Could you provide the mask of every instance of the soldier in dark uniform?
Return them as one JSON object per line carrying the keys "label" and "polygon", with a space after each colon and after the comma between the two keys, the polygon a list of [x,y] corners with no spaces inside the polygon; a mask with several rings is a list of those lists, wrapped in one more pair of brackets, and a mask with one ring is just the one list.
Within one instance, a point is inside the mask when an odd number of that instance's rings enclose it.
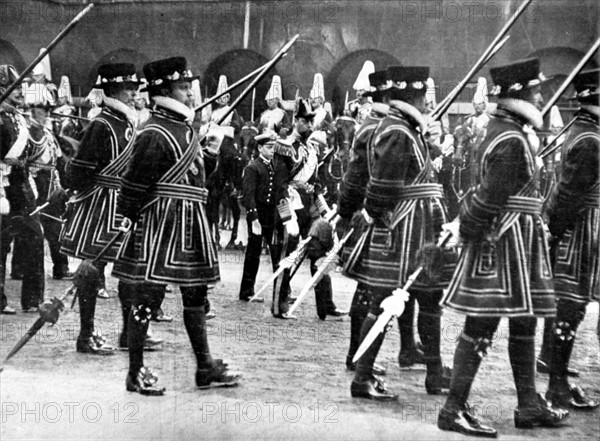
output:
{"label": "soldier in dark uniform", "polygon": [[[353,144],[347,170],[342,179],[338,201],[338,213],[343,220],[348,220],[358,211],[363,208],[363,204],[369,177],[369,164],[367,156],[367,146],[373,132],[381,120],[387,116],[389,109],[387,93],[389,88],[387,70],[374,72],[369,75],[369,81],[372,91],[366,91],[364,96],[371,97],[373,102],[371,111],[356,133]],[[353,298],[349,314],[351,319],[351,328],[350,343],[346,360],[346,365],[349,370],[354,371],[356,367],[352,360],[360,344],[360,336],[362,324],[368,313],[372,295],[371,289],[367,284],[358,282]],[[342,260],[346,259],[356,243],[348,242],[342,253]],[[372,371],[376,375],[385,375],[385,369],[375,363]],[[412,324],[410,322],[408,331],[413,335]],[[407,327],[400,327],[401,335],[403,339],[405,332],[401,332]],[[405,311],[404,316],[415,317]],[[403,340],[401,347],[404,351],[405,345]],[[340,227],[344,225],[344,221],[340,221]],[[414,299],[411,303],[414,310]]]}
{"label": "soldier in dark uniform", "polygon": [[530,59],[491,69],[492,80],[500,89],[497,109],[489,123],[486,136],[479,149],[477,185],[470,199],[462,204],[460,212],[460,233],[464,246],[455,274],[442,303],[447,308],[468,315],[454,355],[454,367],[449,396],[438,418],[438,428],[477,436],[496,437],[496,430],[480,423],[468,409],[467,400],[477,371],[502,317],[509,317],[509,332],[508,351],[518,397],[518,406],[515,412],[515,427],[522,428],[557,426],[568,416],[568,412],[554,409],[535,390],[535,336],[537,317],[551,317],[556,313],[551,264],[541,218],[542,204],[535,154],[528,141],[523,128],[527,124],[540,129],[544,123],[538,109],[542,104],[540,85],[542,79],[538,59]]}
{"label": "soldier in dark uniform", "polygon": [[196,384],[200,389],[221,385],[234,386],[241,376],[230,372],[222,361],[212,358],[208,344],[206,321],[208,284],[213,284],[220,279],[216,247],[209,230],[205,209],[208,191],[205,187],[206,176],[212,171],[206,169],[199,143],[191,124],[195,116],[193,110],[194,96],[190,84],[195,78],[187,67],[187,60],[181,56],[149,63],[143,67],[148,86],[148,91],[155,104],[151,117],[137,137],[117,201],[118,213],[133,222],[133,227],[125,237],[112,273],[121,280],[133,284],[134,299],[129,318],[128,346],[129,350],[129,368],[126,381],[126,390],[148,395],[162,395],[165,389],[154,386],[157,379],[143,363],[143,345],[152,311],[160,301],[165,284],[179,285],[183,299],[183,321],[197,360]]}
{"label": "soldier in dark uniform", "polygon": [[[426,83],[430,68],[390,66],[387,71],[393,85],[388,93],[390,98],[388,115],[378,124],[370,138],[367,151],[369,174],[365,195],[364,221],[356,224],[360,237],[345,264],[345,274],[359,282],[370,287],[372,294],[368,315],[363,322],[361,330],[361,341],[365,338],[382,311],[380,304],[395,288],[403,286],[417,265],[417,253],[427,243],[435,243],[443,224],[447,222],[441,186],[434,181],[432,160],[424,136],[427,130],[424,118]],[[441,311],[439,305],[445,280],[451,273],[451,268],[444,268],[443,277],[436,281],[419,279],[412,286],[410,293],[420,304],[418,324],[427,366],[426,391],[435,395],[449,386],[449,377],[442,364],[440,353],[440,329]],[[397,395],[389,391],[379,379],[373,376],[373,365],[386,333],[382,333],[359,360],[351,387],[351,396],[386,401],[397,399]]]}
{"label": "soldier in dark uniform", "polygon": [[[296,124],[290,136],[284,140],[279,140],[275,147],[274,164],[274,184],[277,204],[280,220],[285,228],[281,228],[282,234],[287,234],[288,238],[281,240],[283,251],[286,255],[296,248],[299,241],[299,234],[306,238],[310,233],[312,221],[327,213],[326,203],[319,199],[321,188],[318,179],[318,147],[309,141],[312,131],[312,121],[314,115],[305,101],[301,99],[296,116]],[[332,299],[331,277],[326,274],[315,287],[317,314],[322,321],[328,316],[339,317],[345,315],[344,311],[338,310]],[[290,275],[290,270],[286,269],[277,281],[274,290],[273,315],[278,318],[287,318]],[[322,243],[317,240],[313,240],[309,243],[308,254],[312,275],[318,270],[317,261],[329,249],[322,249]]]}
{"label": "soldier in dark uniform", "polygon": [[248,243],[246,249],[239,299],[247,301],[254,295],[254,285],[260,262],[260,257],[264,238],[271,253],[273,270],[276,269],[278,254],[273,247],[273,235],[276,217],[276,206],[274,196],[274,171],[272,161],[276,141],[268,134],[255,136],[258,146],[259,156],[255,159],[244,169],[243,180],[243,204],[246,209],[246,218],[248,226]]}
{"label": "soldier in dark uniform", "polygon": [[[116,200],[121,177],[133,148],[137,114],[134,107],[134,100],[140,83],[137,79],[134,64],[108,64],[99,66],[98,83],[93,87],[103,89],[105,94],[101,112],[93,119],[85,130],[77,152],[68,167],[68,185],[75,194],[68,203],[65,223],[61,233],[62,253],[82,259],[95,258],[118,231],[121,218],[116,212]],[[81,329],[76,346],[78,352],[100,355],[111,355],[115,348],[107,344],[105,340],[94,332],[94,318],[97,292],[93,290],[83,290],[79,295]],[[127,335],[127,320],[131,306],[131,285],[119,282],[119,296],[123,313],[124,324],[119,346],[126,347]],[[114,260],[118,247],[114,246],[103,256],[102,261],[96,264],[101,276],[101,284],[104,288],[104,270],[106,263]],[[149,339],[148,345],[155,345],[163,341]]]}
{"label": "soldier in dark uniform", "polygon": [[[12,238],[16,237],[25,245],[22,250],[23,259],[27,264],[27,271],[23,271],[23,279],[21,293],[21,306],[24,311],[36,311],[39,304],[43,301],[45,281],[44,268],[44,251],[43,234],[38,215],[28,215],[36,209],[36,198],[33,180],[30,175],[25,161],[26,149],[29,136],[29,127],[20,110],[24,103],[22,90],[19,85],[0,106],[0,198],[3,202],[0,217],[0,311],[4,314],[14,314],[15,310],[8,305],[5,293],[6,262]],[[4,92],[18,77],[15,67],[8,65],[0,65],[0,93]]]}
{"label": "soldier in dark uniform", "polygon": [[575,116],[575,120],[562,146],[562,163],[560,179],[550,202],[548,211],[549,229],[555,240],[554,272],[557,307],[552,352],[549,386],[546,397],[554,406],[578,409],[593,409],[599,406],[599,402],[587,397],[579,386],[569,384],[567,379],[569,363],[578,327],[583,320],[588,302],[600,300],[600,184],[599,170],[600,150],[600,114],[599,97],[600,69],[581,72],[573,81],[581,107]]}

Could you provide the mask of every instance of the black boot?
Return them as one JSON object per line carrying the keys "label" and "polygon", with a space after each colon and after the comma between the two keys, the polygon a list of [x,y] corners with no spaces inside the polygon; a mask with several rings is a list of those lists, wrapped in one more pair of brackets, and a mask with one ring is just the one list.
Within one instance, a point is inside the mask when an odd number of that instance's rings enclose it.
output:
{"label": "black boot", "polygon": [[197,387],[203,389],[217,387],[232,387],[237,385],[241,375],[229,372],[226,364],[213,360],[209,347],[206,328],[206,314],[204,305],[197,307],[184,307],[183,315],[185,327],[197,360],[197,369],[195,378]]}
{"label": "black boot", "polygon": [[415,340],[414,320],[415,300],[414,296],[410,296],[408,301],[406,302],[403,314],[397,319],[398,323],[401,343],[401,347],[398,359],[399,364],[401,368],[408,368],[416,364],[425,364],[424,352],[420,349]]}
{"label": "black boot", "polygon": [[497,437],[496,429],[481,424],[469,410],[467,402],[473,381],[481,363],[482,358],[490,344],[489,340],[482,338],[474,339],[464,334],[460,338],[455,352],[452,376],[448,398],[438,417],[438,426],[441,430],[452,431],[474,436],[489,437]]}
{"label": "black boot", "polygon": [[[552,357],[552,351],[554,338],[555,320],[549,317],[550,318],[545,318],[542,344],[536,365],[537,372],[543,374],[549,374]],[[568,366],[566,375],[574,377],[579,377],[579,371]]]}
{"label": "black boot", "polygon": [[98,355],[111,355],[115,353],[116,348],[106,344],[105,340],[98,336],[94,335],[94,321],[97,289],[91,282],[90,284],[78,284],[77,290],[80,312],[80,332],[76,344],[76,348],[77,352]]}
{"label": "black boot", "polygon": [[551,402],[552,407],[567,408],[571,408],[581,410],[592,410],[600,406],[600,403],[587,396],[583,390],[578,386],[569,384],[567,377],[568,373],[568,366],[572,352],[575,340],[577,325],[576,321],[571,324],[565,321],[559,321],[556,326],[556,330],[554,334],[553,350],[548,390],[545,397]]}
{"label": "black boot", "polygon": [[[379,379],[373,376],[373,366],[385,336],[385,329],[374,341],[358,361],[355,376],[351,386],[351,393],[352,397],[366,398],[381,401],[393,401],[398,399],[398,395],[386,389],[385,384]],[[376,321],[376,317],[372,317],[369,313],[363,322],[361,329],[361,336],[360,341],[363,341]]]}
{"label": "black boot", "polygon": [[537,397],[535,382],[535,344],[534,335],[521,336],[509,335],[508,351],[518,398],[518,408],[535,407],[538,400]]}
{"label": "black boot", "polygon": [[437,395],[450,388],[450,383],[452,374],[451,369],[443,366],[440,351],[440,326],[441,318],[439,313],[432,312],[420,311],[418,319],[418,330],[423,344],[423,348],[427,369],[427,375],[425,381],[425,387],[428,394]]}

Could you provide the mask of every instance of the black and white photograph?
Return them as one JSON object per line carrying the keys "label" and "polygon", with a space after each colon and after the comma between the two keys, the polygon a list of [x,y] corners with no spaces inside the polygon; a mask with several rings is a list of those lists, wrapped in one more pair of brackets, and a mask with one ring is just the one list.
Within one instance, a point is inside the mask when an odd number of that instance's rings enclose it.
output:
{"label": "black and white photograph", "polygon": [[600,1],[589,0],[0,0],[0,438],[5,441],[50,440],[267,440],[535,440],[597,440],[600,422]]}

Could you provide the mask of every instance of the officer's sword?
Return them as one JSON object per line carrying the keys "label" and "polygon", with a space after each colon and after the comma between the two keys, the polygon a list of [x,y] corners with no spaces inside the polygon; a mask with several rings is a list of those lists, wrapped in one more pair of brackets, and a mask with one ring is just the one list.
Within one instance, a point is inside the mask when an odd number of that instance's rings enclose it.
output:
{"label": "officer's sword", "polygon": [[[356,363],[383,331],[392,318],[401,316],[404,311],[405,303],[410,297],[408,290],[412,285],[424,269],[423,263],[410,275],[403,287],[395,290],[392,295],[384,299],[381,304],[383,311],[378,317],[375,323],[361,343],[353,358],[353,363]],[[437,248],[443,248],[453,234],[452,231],[447,231],[438,239]]]}

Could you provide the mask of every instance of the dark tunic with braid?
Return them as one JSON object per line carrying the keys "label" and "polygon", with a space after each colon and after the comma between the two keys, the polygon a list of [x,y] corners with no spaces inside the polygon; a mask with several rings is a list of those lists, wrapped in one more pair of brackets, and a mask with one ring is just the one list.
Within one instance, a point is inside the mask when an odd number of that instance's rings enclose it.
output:
{"label": "dark tunic with braid", "polygon": [[[82,259],[96,257],[117,232],[122,220],[116,211],[116,199],[120,183],[120,176],[124,171],[133,146],[135,133],[133,125],[122,112],[104,106],[102,112],[94,118],[85,130],[77,153],[67,167],[68,187],[78,193],[67,203],[66,220],[60,235],[62,253]],[[105,253],[102,260],[107,261],[114,260],[118,247],[114,246]]]}
{"label": "dark tunic with braid", "polygon": [[555,292],[558,299],[565,299],[582,303],[586,303],[592,300],[600,300],[600,180],[599,176],[600,134],[598,107],[594,109],[590,106],[579,111],[562,147],[562,172],[548,211],[549,219],[549,227],[552,234],[560,239],[556,252],[554,269],[555,281]]}
{"label": "dark tunic with braid", "polygon": [[205,205],[208,192],[205,187],[207,172],[198,141],[191,126],[182,114],[167,107],[157,106],[149,120],[137,137],[127,169],[123,175],[122,186],[117,202],[117,212],[134,221],[133,228],[125,237],[114,265],[113,274],[120,279],[132,283],[174,284],[185,287],[198,286],[219,281],[219,269],[215,244],[210,236],[205,210]]}
{"label": "dark tunic with braid", "polygon": [[[366,210],[375,221],[361,233],[345,265],[345,274],[358,281],[374,287],[392,289],[403,286],[417,266],[417,252],[426,243],[435,243],[443,225],[447,221],[441,185],[435,183],[428,147],[421,136],[425,129],[423,117],[412,105],[399,101],[391,101],[388,116],[383,119],[374,130],[370,138],[365,156],[369,165],[369,174],[364,201]],[[412,290],[440,290],[446,285],[452,272],[451,263],[443,272],[442,278],[434,282],[421,279],[413,283]],[[342,213],[347,216],[351,209],[359,208],[358,198],[342,196]],[[362,171],[348,176],[348,180],[356,179],[355,183],[351,182],[349,188],[365,187],[364,163],[363,159]],[[345,185],[348,190],[348,181]]]}
{"label": "dark tunic with braid", "polygon": [[465,243],[455,274],[442,304],[458,312],[474,316],[513,317],[532,315],[541,316],[551,316],[555,314],[552,272],[547,243],[545,239],[541,215],[543,201],[539,191],[539,172],[532,149],[522,128],[527,121],[525,111],[537,112],[530,103],[526,103],[521,113],[503,110],[501,105],[489,123],[486,137],[480,147],[478,184],[471,198],[463,202],[460,211],[460,235]]}

